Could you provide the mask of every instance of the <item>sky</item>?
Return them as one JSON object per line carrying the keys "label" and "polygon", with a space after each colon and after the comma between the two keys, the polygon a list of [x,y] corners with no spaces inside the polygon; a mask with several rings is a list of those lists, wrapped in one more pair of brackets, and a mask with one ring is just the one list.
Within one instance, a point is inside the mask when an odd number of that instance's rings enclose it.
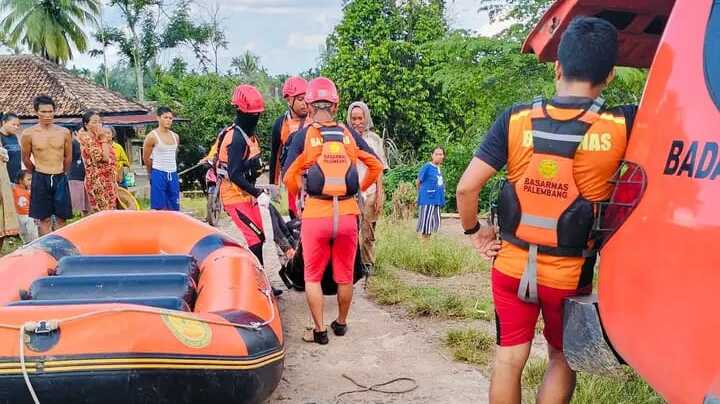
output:
{"label": "sky", "polygon": [[[341,0],[194,0],[193,17],[198,20],[209,20],[211,12],[217,5],[221,5],[222,12],[220,18],[229,43],[228,50],[221,49],[219,57],[220,70],[224,71],[229,70],[232,58],[240,55],[249,50],[260,57],[260,62],[272,74],[297,74],[317,65],[320,47],[342,17]],[[476,32],[480,35],[490,35],[496,33],[499,27],[488,22],[487,15],[478,12],[480,0],[449,0],[447,16],[453,28],[466,29]],[[95,69],[102,63],[102,57],[93,58],[86,54],[77,56],[67,65]],[[123,26],[122,19],[118,11],[105,6],[104,17],[105,25]],[[167,65],[178,54],[178,50],[169,50],[162,53],[159,58],[160,64]],[[115,49],[109,49],[108,56],[111,65],[120,59]],[[191,51],[179,51],[192,67],[195,63]],[[93,43],[90,48],[97,48],[99,44]]]}

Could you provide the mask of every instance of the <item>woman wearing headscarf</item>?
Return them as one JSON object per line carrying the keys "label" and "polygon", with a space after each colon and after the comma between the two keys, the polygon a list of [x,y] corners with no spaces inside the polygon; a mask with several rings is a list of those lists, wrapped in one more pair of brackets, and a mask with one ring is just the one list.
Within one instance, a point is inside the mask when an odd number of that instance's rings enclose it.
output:
{"label": "woman wearing headscarf", "polygon": [[[384,192],[382,182],[382,176],[379,176],[377,182],[361,194],[361,213],[360,248],[362,261],[369,273],[373,273],[374,265],[374,247],[375,239],[374,234],[376,223],[383,207],[384,201]],[[384,146],[382,138],[372,131],[374,127],[369,107],[361,101],[351,103],[347,112],[347,125],[358,132],[379,159],[383,165],[383,171],[388,169]],[[367,167],[359,160],[358,165],[358,171],[361,183],[367,172]]]}

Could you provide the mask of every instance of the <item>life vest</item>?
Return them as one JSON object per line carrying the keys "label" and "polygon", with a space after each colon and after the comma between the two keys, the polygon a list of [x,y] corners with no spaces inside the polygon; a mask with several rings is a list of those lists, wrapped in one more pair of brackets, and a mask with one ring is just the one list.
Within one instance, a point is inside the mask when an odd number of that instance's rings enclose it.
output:
{"label": "life vest", "polygon": [[290,114],[288,111],[284,117],[280,135],[280,146],[277,155],[277,164],[276,177],[275,182],[279,182],[282,176],[280,167],[283,167],[287,158],[287,152],[288,146],[291,141],[294,134],[308,125],[311,122],[306,118],[301,118],[295,119],[291,118]]}
{"label": "life vest", "polygon": [[532,125],[533,154],[525,171],[518,181],[504,184],[500,192],[498,207],[498,222],[502,239],[528,251],[528,258],[517,295],[526,302],[537,303],[537,253],[567,257],[582,257],[595,252],[588,249],[595,216],[595,205],[580,194],[574,176],[574,159],[577,150],[592,125],[599,119],[604,100],[597,98],[589,108],[571,120],[557,120],[547,114],[545,101],[539,97],[534,102],[530,114]]}
{"label": "life vest", "polygon": [[262,164],[260,159],[261,153],[259,142],[256,136],[249,136],[239,127],[233,124],[224,131],[219,137],[218,142],[220,144],[216,169],[218,177],[220,181],[220,192],[222,200],[224,204],[230,204],[244,202],[251,200],[252,196],[244,191],[229,179],[228,167],[229,159],[229,148],[236,133],[240,133],[243,137],[247,146],[245,150],[244,160],[251,161],[248,165],[259,168]]}
{"label": "life vest", "polygon": [[292,133],[293,134],[305,126],[307,122],[307,118],[301,118],[293,119],[288,111],[285,115],[281,129],[281,147],[285,146],[291,138]]}
{"label": "life vest", "polygon": [[305,141],[305,151],[314,148],[321,148],[312,166],[305,173],[305,192],[311,197],[323,199],[347,199],[356,195],[359,191],[359,176],[357,168],[355,154],[349,152],[349,147],[357,148],[355,141],[349,130],[342,126],[336,126],[326,127],[315,124],[308,129]]}

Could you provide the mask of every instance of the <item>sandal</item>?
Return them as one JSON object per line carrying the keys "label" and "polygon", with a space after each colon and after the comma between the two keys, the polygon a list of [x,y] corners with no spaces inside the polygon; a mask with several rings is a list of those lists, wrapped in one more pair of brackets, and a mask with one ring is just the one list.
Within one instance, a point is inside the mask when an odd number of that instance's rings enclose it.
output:
{"label": "sandal", "polygon": [[346,334],[347,330],[347,324],[341,324],[336,321],[331,322],[331,327],[333,330],[335,335],[338,336],[343,336]]}
{"label": "sandal", "polygon": [[325,345],[329,343],[328,332],[327,334],[327,329],[323,331],[317,331],[313,329],[312,332],[312,336],[308,330],[303,336],[303,341],[310,343],[317,343],[321,345]]}

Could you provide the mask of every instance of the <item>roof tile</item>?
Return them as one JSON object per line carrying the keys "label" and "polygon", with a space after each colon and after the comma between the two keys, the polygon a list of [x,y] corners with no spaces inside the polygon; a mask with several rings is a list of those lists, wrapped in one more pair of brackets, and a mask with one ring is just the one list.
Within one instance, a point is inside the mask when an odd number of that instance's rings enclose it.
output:
{"label": "roof tile", "polygon": [[34,98],[39,95],[50,95],[56,103],[56,116],[78,116],[90,109],[98,111],[103,114],[147,113],[148,109],[141,104],[127,99],[117,93],[75,75],[61,66],[36,56],[28,55],[0,55],[0,111],[13,112],[25,118],[36,117],[32,104]]}

